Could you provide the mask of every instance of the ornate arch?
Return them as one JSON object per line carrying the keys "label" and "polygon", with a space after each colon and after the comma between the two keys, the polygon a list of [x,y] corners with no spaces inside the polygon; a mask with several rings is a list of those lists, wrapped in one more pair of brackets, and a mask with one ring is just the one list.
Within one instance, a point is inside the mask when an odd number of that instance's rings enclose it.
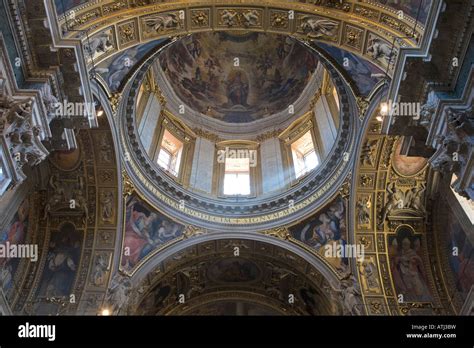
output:
{"label": "ornate arch", "polygon": [[[53,15],[53,21],[58,23],[61,36],[66,39],[80,39],[87,45],[92,41],[94,47],[109,39],[111,49],[104,50],[93,60],[97,62],[134,45],[165,37],[189,34],[195,32],[223,30],[239,30],[280,33],[297,37],[301,39],[316,39],[347,50],[372,61],[384,69],[390,64],[382,51],[391,48],[392,42],[397,50],[402,47],[416,47],[421,40],[424,30],[423,26],[407,15],[402,14],[387,6],[382,6],[374,2],[342,1],[320,1],[316,3],[293,3],[285,1],[257,1],[247,0],[236,6],[224,1],[168,1],[164,3],[149,5],[143,1],[129,3],[125,1],[116,1],[108,4],[88,3],[77,7],[58,17],[51,1],[48,5]],[[393,70],[393,65],[388,70]]]}
{"label": "ornate arch", "polygon": [[[386,91],[382,90],[374,99],[366,124],[363,139],[357,155],[359,159],[356,164],[352,184],[352,195],[351,200],[354,214],[351,219],[354,223],[354,243],[365,245],[365,259],[355,265],[361,287],[361,293],[368,314],[377,315],[438,314],[447,312],[439,287],[435,285],[437,276],[430,265],[434,257],[428,245],[431,241],[428,211],[429,202],[426,189],[430,184],[432,171],[424,158],[407,159],[400,155],[401,138],[396,136],[386,136],[381,134],[382,122],[377,119],[380,114],[380,102],[386,98]],[[419,270],[416,276],[420,292],[416,294],[403,286],[404,275],[399,263],[409,260],[419,264]]]}
{"label": "ornate arch", "polygon": [[[114,279],[112,289],[116,286],[120,291],[111,291],[106,304],[116,312],[123,312],[147,314],[139,306],[154,292],[167,287],[171,288],[173,294],[156,314],[177,314],[187,312],[201,300],[212,303],[212,291],[218,291],[222,299],[249,300],[268,305],[283,314],[308,314],[305,302],[297,294],[300,287],[312,288],[322,301],[321,314],[351,313],[351,310],[364,312],[362,302],[353,303],[357,308],[343,308],[336,305],[337,299],[345,293],[347,287],[353,284],[351,279],[346,277],[341,286],[341,278],[321,260],[300,248],[279,238],[259,234],[251,235],[244,233],[213,233],[186,237],[156,253],[130,276],[120,274]],[[207,292],[207,286],[203,285],[203,277],[208,279],[209,268],[218,260],[244,262],[252,260],[259,264],[258,271],[263,277],[249,280],[249,285],[260,289],[254,297],[251,293],[250,288],[246,288],[245,281],[236,288],[224,281],[210,280],[211,293]],[[131,295],[126,305],[118,306],[121,291]],[[285,284],[283,289],[279,281],[288,276],[293,277],[289,284]],[[286,300],[292,294],[296,299],[294,303]],[[178,273],[183,273],[183,280],[176,279]],[[179,295],[183,295],[185,299],[179,303]],[[206,276],[200,273],[206,270]],[[257,286],[255,282],[262,283]],[[222,290],[227,294],[221,294]]]}

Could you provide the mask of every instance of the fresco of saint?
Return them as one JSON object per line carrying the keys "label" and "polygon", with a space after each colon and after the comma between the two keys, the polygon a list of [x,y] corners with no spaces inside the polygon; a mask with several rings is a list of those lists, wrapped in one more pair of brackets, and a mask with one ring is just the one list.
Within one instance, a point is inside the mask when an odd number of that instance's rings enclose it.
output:
{"label": "fresco of saint", "polygon": [[247,97],[249,89],[248,83],[244,82],[243,74],[242,71],[237,71],[234,76],[229,76],[229,80],[227,82],[227,89],[228,105],[232,106],[237,105],[248,106],[247,101]]}
{"label": "fresco of saint", "polygon": [[144,258],[155,249],[161,245],[181,235],[184,229],[183,225],[174,222],[167,217],[156,211],[135,197],[129,200],[127,204],[125,227],[125,233],[123,246],[122,265],[125,269],[132,269]]}
{"label": "fresco of saint", "polygon": [[[17,212],[6,229],[0,233],[0,244],[22,244],[25,240],[28,227],[29,215],[29,202],[26,198],[20,205]],[[0,258],[0,284],[3,288],[6,291],[12,288],[14,275],[19,263],[19,259]]]}
{"label": "fresco of saint", "polygon": [[[341,246],[343,250],[347,242],[346,220],[345,205],[342,198],[337,197],[329,204],[314,215],[306,220],[296,225],[288,228],[293,237],[317,250],[323,257],[325,253],[325,246],[335,243],[336,246]],[[344,256],[340,258],[328,258],[328,262],[332,264],[337,270],[345,270],[349,263],[347,257]]]}
{"label": "fresco of saint", "polygon": [[395,287],[398,295],[403,295],[403,302],[428,302],[433,300],[429,290],[427,278],[422,259],[420,255],[421,249],[420,237],[412,237],[401,231],[396,238],[392,238],[390,242],[390,255],[391,269]]}

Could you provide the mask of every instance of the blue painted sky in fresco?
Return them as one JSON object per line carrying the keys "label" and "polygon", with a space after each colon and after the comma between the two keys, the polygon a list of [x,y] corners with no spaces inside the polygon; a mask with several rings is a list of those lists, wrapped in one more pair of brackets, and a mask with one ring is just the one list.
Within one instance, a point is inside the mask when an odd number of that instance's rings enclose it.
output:
{"label": "blue painted sky in fresco", "polygon": [[[377,83],[383,79],[385,75],[384,71],[368,61],[356,55],[342,49],[337,48],[333,46],[318,42],[317,45],[323,49],[328,53],[346,70],[361,93],[362,95],[367,96]],[[348,58],[348,64],[344,67],[344,58]]]}

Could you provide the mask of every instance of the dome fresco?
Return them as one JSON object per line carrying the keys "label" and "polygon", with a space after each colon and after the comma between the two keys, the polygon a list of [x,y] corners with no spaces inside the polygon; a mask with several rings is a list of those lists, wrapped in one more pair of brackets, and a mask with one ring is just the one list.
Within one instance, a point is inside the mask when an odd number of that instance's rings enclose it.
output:
{"label": "dome fresco", "polygon": [[315,55],[294,39],[274,34],[246,33],[239,35],[223,32],[219,33],[197,33],[177,42],[164,51],[160,56],[160,63],[174,91],[184,104],[197,111],[222,121],[233,123],[251,122],[271,115],[283,110],[296,101],[303,91],[318,63]]}

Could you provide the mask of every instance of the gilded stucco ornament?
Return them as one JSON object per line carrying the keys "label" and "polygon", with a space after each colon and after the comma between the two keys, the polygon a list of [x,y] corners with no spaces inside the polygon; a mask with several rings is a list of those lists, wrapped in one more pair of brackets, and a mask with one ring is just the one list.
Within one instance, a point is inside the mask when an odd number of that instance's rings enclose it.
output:
{"label": "gilded stucco ornament", "polygon": [[276,28],[287,28],[288,26],[288,12],[273,12],[271,18],[271,25]]}
{"label": "gilded stucco ornament", "polygon": [[117,112],[118,106],[120,103],[122,95],[120,92],[113,92],[109,98],[110,105],[114,114]]}
{"label": "gilded stucco ornament", "polygon": [[351,189],[351,183],[352,173],[349,173],[348,177],[346,179],[342,185],[339,190],[339,193],[343,199],[348,199],[350,195]]}
{"label": "gilded stucco ornament", "polygon": [[135,192],[135,188],[134,184],[128,175],[125,169],[124,171],[123,169],[122,173],[123,189],[123,193],[125,197],[129,197],[130,196]]}
{"label": "gilded stucco ornament", "polygon": [[193,10],[192,13],[192,20],[193,26],[198,27],[205,27],[209,26],[209,14],[208,10]]}
{"label": "gilded stucco ornament", "polygon": [[277,238],[281,239],[286,240],[290,239],[291,236],[286,228],[275,228],[277,229],[267,230],[262,232],[263,234]]}
{"label": "gilded stucco ornament", "polygon": [[183,233],[183,238],[186,239],[198,236],[203,235],[207,233],[208,232],[195,226],[190,225],[186,227]]}
{"label": "gilded stucco ornament", "polygon": [[369,101],[366,98],[358,96],[357,95],[356,100],[359,113],[359,119],[362,120],[364,119],[365,115],[366,112],[369,105]]}

